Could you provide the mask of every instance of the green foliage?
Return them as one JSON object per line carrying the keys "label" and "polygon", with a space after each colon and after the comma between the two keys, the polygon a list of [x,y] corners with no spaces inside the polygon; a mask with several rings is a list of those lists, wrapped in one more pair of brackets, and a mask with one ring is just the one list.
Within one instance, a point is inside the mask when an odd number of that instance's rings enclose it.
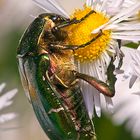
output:
{"label": "green foliage", "polygon": [[126,47],[134,49],[137,49],[139,45],[135,43],[128,43],[126,46]]}
{"label": "green foliage", "polygon": [[18,71],[16,57],[16,49],[18,45],[19,40],[21,36],[21,33],[20,32],[16,30],[12,30],[12,31],[7,34],[6,34],[0,38],[0,43],[1,41],[0,47],[0,51],[1,49],[0,54],[0,81],[4,81],[9,83],[11,80],[11,83],[15,81],[15,80],[19,80],[19,76]]}
{"label": "green foliage", "polygon": [[100,140],[140,140],[140,139],[135,139],[132,137],[131,132],[127,131],[124,126],[125,125],[120,126],[116,126],[112,124],[111,117],[112,116],[108,117],[107,117],[103,115],[101,116],[103,117],[99,118],[95,117],[94,120],[94,122],[96,130],[97,139]]}

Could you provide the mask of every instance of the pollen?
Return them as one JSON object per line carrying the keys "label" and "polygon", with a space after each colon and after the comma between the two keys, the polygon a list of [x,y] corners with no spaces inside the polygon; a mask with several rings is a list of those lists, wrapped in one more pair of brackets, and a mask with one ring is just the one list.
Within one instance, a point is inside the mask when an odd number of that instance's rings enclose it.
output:
{"label": "pollen", "polygon": [[[67,40],[66,40],[68,44],[73,45],[77,45],[79,46],[88,42],[97,36],[99,34],[92,34],[91,32],[95,29],[104,24],[107,22],[108,22],[109,18],[104,15],[103,13],[99,13],[95,11],[95,12],[90,15],[81,22],[77,24],[73,24],[67,27],[68,36]],[[76,50],[74,52],[75,59],[81,62],[92,61],[98,58],[107,47],[110,41],[111,30],[106,30],[106,31],[102,31],[102,32],[101,36],[96,39],[90,44]],[[89,13],[91,10],[91,8],[89,7],[84,6],[84,8],[82,9],[75,10],[75,12],[71,15],[71,19],[75,18],[79,20]]]}

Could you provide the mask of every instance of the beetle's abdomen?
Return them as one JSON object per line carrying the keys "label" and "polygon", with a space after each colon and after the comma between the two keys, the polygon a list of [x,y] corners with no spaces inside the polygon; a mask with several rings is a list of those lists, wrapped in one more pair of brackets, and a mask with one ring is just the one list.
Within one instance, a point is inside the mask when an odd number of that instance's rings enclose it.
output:
{"label": "beetle's abdomen", "polygon": [[55,54],[55,56],[51,55],[50,56],[51,67],[53,67],[53,72],[50,78],[56,89],[60,95],[63,106],[65,106],[66,112],[68,112],[72,121],[73,121],[77,133],[79,133],[79,140],[91,140],[92,137],[95,137],[94,131],[94,127],[91,120],[90,120],[86,110],[85,105],[83,99],[82,93],[79,86],[79,82],[76,78],[75,75],[74,70],[76,70],[76,66],[75,68],[72,58],[72,54],[71,56],[67,55],[67,57],[63,54],[59,55],[61,56]]}

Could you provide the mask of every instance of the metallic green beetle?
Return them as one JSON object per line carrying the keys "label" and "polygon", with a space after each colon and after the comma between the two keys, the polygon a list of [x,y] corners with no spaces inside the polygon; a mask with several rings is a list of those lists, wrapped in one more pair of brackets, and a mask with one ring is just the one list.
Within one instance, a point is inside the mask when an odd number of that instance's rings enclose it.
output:
{"label": "metallic green beetle", "polygon": [[[75,19],[71,20],[55,14],[42,14],[35,19],[28,28],[25,32],[20,42],[19,46],[17,50],[17,54],[19,69],[20,74],[22,83],[25,91],[32,105],[37,117],[40,124],[49,138],[52,140],[92,140],[96,139],[93,123],[89,117],[84,103],[79,83],[79,78],[87,82],[93,86],[98,90],[104,94],[111,97],[114,95],[114,85],[111,87],[93,77],[83,74],[77,72],[75,66],[73,62],[73,56],[72,54],[73,50],[83,47],[89,44],[95,40],[103,34],[99,33],[95,38],[85,44],[79,46],[65,45],[65,40],[68,34],[64,28],[73,24],[77,24],[82,21],[96,11],[92,11],[80,20]],[[108,73],[108,77],[112,76],[112,72],[114,68],[111,60],[109,68],[110,73]],[[115,79],[112,83],[115,84]]]}

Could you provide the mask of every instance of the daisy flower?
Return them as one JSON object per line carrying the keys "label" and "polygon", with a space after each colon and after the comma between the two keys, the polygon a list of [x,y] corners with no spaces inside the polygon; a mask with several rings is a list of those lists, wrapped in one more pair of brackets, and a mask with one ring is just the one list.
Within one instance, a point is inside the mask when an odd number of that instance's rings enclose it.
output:
{"label": "daisy flower", "polygon": [[129,85],[129,86],[131,89],[137,79],[138,82],[140,79],[140,69],[139,71],[140,66],[139,61],[140,63],[140,45],[137,50],[127,49],[127,53],[129,53],[130,59],[130,67],[127,66],[125,71],[124,76],[125,79],[130,78]]}
{"label": "daisy flower", "polygon": [[[1,111],[12,104],[13,102],[11,99],[16,95],[17,91],[17,89],[15,89],[8,91],[8,92],[1,95],[0,96],[0,111]],[[17,116],[16,113],[10,112],[12,113],[1,114],[0,112],[0,123],[4,123],[15,118]],[[0,95],[1,93],[5,87],[7,85],[4,83],[0,85]]]}
{"label": "daisy flower", "polygon": [[[115,106],[114,111],[115,109],[114,114],[112,118],[114,123],[118,125],[125,123],[127,129],[132,132],[133,137],[138,138],[140,138],[140,132],[139,134],[140,124],[140,118],[139,120],[140,113],[139,109],[140,105],[140,63],[139,65],[140,59],[140,51],[132,49],[126,48],[121,51],[125,52],[124,62],[122,68],[123,69],[125,70],[125,74],[118,75],[118,79],[119,79],[116,84],[119,87],[121,87],[121,85],[125,85],[120,89],[116,89],[118,90],[115,92],[119,93],[113,98],[114,106]],[[130,88],[125,88],[127,87],[132,87]],[[120,95],[121,92],[121,97]]]}
{"label": "daisy flower", "polygon": [[[53,0],[32,0],[47,12],[55,13],[71,19],[74,18],[80,19],[91,11],[95,12],[89,16],[83,22],[67,27],[68,37],[67,42],[70,44],[75,45],[73,44],[80,45],[89,42],[93,37],[97,39],[85,47],[78,49],[74,51],[74,55],[78,71],[82,73],[87,74],[100,80],[108,84],[110,80],[108,74],[110,70],[109,68],[112,64],[116,56],[118,63],[121,58],[122,54],[119,48],[124,41],[140,41],[140,27],[139,23],[138,18],[135,18],[140,8],[140,2],[136,1],[135,4],[133,1],[115,0],[86,0],[86,4],[80,9],[76,9],[72,14],[68,14],[60,5],[57,1]],[[81,87],[83,92],[83,96],[90,119],[94,116],[94,108],[96,113],[100,118],[101,114],[101,100],[100,96],[102,96],[99,91],[90,85],[82,81],[81,82]],[[112,110],[113,106],[112,100],[110,97],[104,96],[108,110]],[[112,77],[114,77],[112,81],[114,83],[109,83],[114,85],[116,80],[112,70]],[[101,35],[97,38],[95,37]],[[123,9],[122,7],[123,4]]]}

